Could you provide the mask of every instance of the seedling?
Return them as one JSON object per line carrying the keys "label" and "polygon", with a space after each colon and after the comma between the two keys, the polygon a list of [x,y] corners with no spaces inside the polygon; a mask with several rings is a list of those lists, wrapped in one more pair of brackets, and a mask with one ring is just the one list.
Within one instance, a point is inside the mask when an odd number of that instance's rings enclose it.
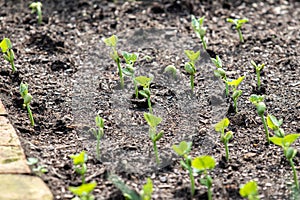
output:
{"label": "seedling", "polygon": [[40,2],[34,2],[30,4],[29,7],[30,8],[32,9],[32,13],[35,13],[36,11],[38,18],[38,24],[41,24],[42,22],[42,3]]}
{"label": "seedling", "polygon": [[45,173],[49,172],[48,171],[45,166],[41,165],[38,165],[38,159],[36,158],[31,157],[27,159],[27,163],[30,167],[31,165],[31,168],[33,172],[34,173],[39,176],[40,176]]}
{"label": "seedling", "polygon": [[4,59],[10,63],[12,68],[12,69],[13,74],[16,70],[14,63],[14,59],[15,57],[14,52],[12,48],[12,45],[10,39],[6,38],[5,38],[1,41],[0,46],[0,47],[2,51],[4,58]]}
{"label": "seedling", "polygon": [[138,193],[134,190],[129,188],[118,176],[114,175],[110,175],[108,179],[121,191],[126,200],[151,200],[151,198],[153,191],[153,184],[151,179],[149,178],[147,179],[147,183],[144,185],[143,186],[142,190]]}
{"label": "seedling", "polygon": [[257,65],[252,59],[251,61],[251,65],[255,68],[257,79],[257,86],[259,91],[261,87],[260,74],[262,69],[264,68],[265,64],[261,64]]}
{"label": "seedling", "polygon": [[230,122],[228,118],[225,118],[219,122],[215,125],[215,131],[220,133],[221,135],[221,142],[223,142],[225,146],[226,155],[226,159],[228,162],[229,158],[229,151],[228,144],[229,140],[233,137],[233,132],[231,131],[226,132],[226,134],[225,135],[225,130],[228,126]]}
{"label": "seedling", "polygon": [[24,101],[23,102],[23,108],[25,108],[26,107],[28,112],[30,121],[32,126],[34,126],[35,125],[33,116],[31,111],[30,104],[30,103],[32,99],[32,97],[30,93],[28,93],[28,84],[21,83],[20,86],[20,91],[21,97],[22,97]]}
{"label": "seedling", "polygon": [[242,90],[239,90],[237,89],[241,82],[244,80],[245,76],[242,76],[235,80],[232,80],[230,79],[226,81],[228,85],[232,86],[233,91],[232,96],[232,98],[234,102],[234,108],[236,114],[238,111],[237,102],[238,98],[242,95]]}
{"label": "seedling", "polygon": [[88,157],[86,153],[84,152],[86,151],[82,151],[81,153],[73,155],[69,155],[69,156],[73,161],[73,165],[74,163],[76,174],[77,172],[80,176],[81,174],[82,184],[85,184],[85,176],[87,169],[86,162],[88,159]]}
{"label": "seedling", "polygon": [[126,75],[131,77],[134,84],[135,91],[135,95],[137,99],[138,97],[138,89],[137,84],[135,80],[135,68],[133,67],[135,62],[137,61],[138,55],[133,53],[123,52],[122,53],[123,57],[126,63],[126,68],[123,69],[123,73]]}
{"label": "seedling", "polygon": [[212,62],[214,63],[217,68],[218,69],[214,70],[214,75],[217,77],[221,78],[225,83],[225,89],[226,97],[230,96],[229,95],[229,87],[227,81],[228,81],[227,79],[226,72],[223,68],[222,63],[222,61],[218,55],[217,55],[215,59],[213,58],[211,58]]}
{"label": "seedling", "polygon": [[208,188],[208,200],[212,200],[212,193],[211,189],[212,185],[212,180],[211,176],[208,175],[208,170],[210,170],[214,169],[216,164],[214,158],[210,156],[205,155],[205,156],[196,157],[196,158],[192,160],[192,167],[197,170],[204,173],[204,178],[202,178],[200,179],[200,183]]}
{"label": "seedling", "polygon": [[77,187],[68,187],[68,190],[72,192],[72,193],[77,196],[71,200],[93,200],[95,199],[93,195],[92,194],[93,191],[97,185],[98,184],[94,181],[90,183],[84,183]]}
{"label": "seedling", "polygon": [[183,157],[183,160],[180,161],[181,166],[186,170],[189,172],[190,179],[191,185],[191,195],[193,198],[195,191],[195,181],[193,173],[193,170],[191,164],[191,158],[188,154],[190,153],[192,146],[192,142],[181,141],[179,145],[173,145],[172,148],[179,156]]}
{"label": "seedling", "polygon": [[240,42],[244,43],[242,42],[244,42],[243,36],[241,30],[243,24],[248,22],[249,20],[245,18],[243,19],[237,19],[227,18],[227,22],[232,23],[235,27],[235,28],[237,31],[239,36]]}
{"label": "seedling", "polygon": [[188,73],[190,74],[190,86],[193,93],[194,87],[194,80],[196,72],[195,64],[198,59],[199,59],[200,55],[200,51],[195,52],[191,50],[186,50],[184,51],[186,55],[189,59],[189,62],[185,63],[185,67],[184,68],[187,72]]}
{"label": "seedling", "polygon": [[192,21],[191,23],[192,27],[198,38],[200,38],[201,41],[203,46],[203,48],[205,51],[207,47],[205,35],[206,34],[206,30],[207,28],[203,26],[203,23],[205,18],[204,16],[200,18],[196,19],[194,15],[191,15],[191,19]]}
{"label": "seedling", "polygon": [[269,133],[267,123],[264,115],[266,108],[266,106],[264,102],[263,103],[264,98],[263,96],[252,94],[254,95],[251,95],[249,99],[251,103],[255,105],[257,110],[258,115],[261,117],[263,124],[266,135],[267,140],[270,145]]}
{"label": "seedling", "polygon": [[118,40],[118,37],[116,35],[112,35],[111,37],[104,39],[104,41],[107,46],[112,48],[112,53],[110,55],[112,59],[116,62],[118,69],[118,71],[120,79],[121,88],[123,89],[124,87],[124,80],[121,66],[120,62],[121,63],[119,55],[116,49],[117,44]]}
{"label": "seedling", "polygon": [[249,200],[259,200],[258,191],[258,187],[256,182],[254,181],[250,181],[245,184],[241,186],[239,192],[241,196],[248,199]]}
{"label": "seedling", "polygon": [[297,140],[300,135],[300,134],[290,134],[283,137],[284,138],[278,137],[270,137],[270,141],[276,145],[277,145],[283,148],[284,154],[289,162],[292,168],[293,172],[294,181],[296,189],[299,191],[299,184],[297,176],[297,173],[294,164],[293,159],[296,155],[297,154],[297,150],[289,146],[291,145]]}
{"label": "seedling", "polygon": [[97,127],[97,129],[94,128],[90,129],[93,134],[96,138],[97,139],[96,154],[98,160],[100,160],[100,141],[104,134],[104,122],[103,118],[101,118],[98,114],[95,118],[95,122]]}
{"label": "seedling", "polygon": [[152,78],[149,78],[145,76],[139,76],[134,79],[137,84],[142,86],[143,88],[143,90],[139,91],[139,95],[140,94],[146,98],[147,98],[147,101],[150,114],[151,113],[153,113],[151,102],[151,98],[150,85],[152,81]]}
{"label": "seedling", "polygon": [[267,124],[270,129],[274,131],[274,134],[278,137],[279,137],[283,138],[285,135],[284,130],[281,128],[279,127],[282,125],[283,121],[282,119],[278,120],[277,119],[276,117],[270,114],[268,114],[267,119]]}
{"label": "seedling", "polygon": [[173,65],[168,65],[164,70],[165,73],[169,73],[172,74],[173,78],[175,79],[176,78],[177,70],[175,66]]}
{"label": "seedling", "polygon": [[161,123],[162,119],[162,118],[156,116],[149,113],[144,113],[144,117],[147,122],[149,126],[149,135],[151,140],[153,144],[153,148],[155,153],[156,161],[158,164],[160,163],[158,151],[156,143],[159,139],[161,139],[164,133],[165,132],[161,131],[158,134],[157,131],[157,126]]}

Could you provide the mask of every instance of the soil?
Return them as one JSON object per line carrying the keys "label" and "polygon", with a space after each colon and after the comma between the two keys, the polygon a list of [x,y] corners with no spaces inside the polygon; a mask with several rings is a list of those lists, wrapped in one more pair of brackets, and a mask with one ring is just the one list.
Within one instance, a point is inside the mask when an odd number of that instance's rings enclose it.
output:
{"label": "soil", "polygon": [[[130,2],[90,0],[56,0],[43,2],[43,23],[38,26],[36,16],[28,9],[29,1],[5,0],[0,3],[0,38],[7,37],[11,39],[16,56],[17,73],[12,74],[9,64],[3,60],[0,71],[0,81],[1,98],[9,113],[10,118],[19,135],[27,157],[39,158],[39,164],[46,166],[48,172],[41,177],[48,184],[56,199],[72,199],[72,194],[68,191],[67,187],[80,185],[80,178],[75,172],[69,155],[85,150],[89,153],[87,181],[95,180],[98,184],[94,192],[96,199],[122,199],[122,195],[107,178],[110,173],[117,174],[132,188],[138,191],[150,176],[154,183],[153,199],[190,199],[188,174],[180,165],[180,160],[171,149],[172,145],[184,140],[193,142],[191,157],[207,154],[214,157],[217,163],[216,168],[209,173],[213,179],[213,199],[242,199],[239,195],[239,186],[250,180],[257,180],[261,199],[289,199],[291,195],[292,171],[280,148],[276,146],[267,144],[261,121],[257,115],[254,107],[248,100],[251,94],[264,94],[268,112],[285,121],[282,126],[286,133],[299,133],[300,109],[300,3],[296,1],[211,1],[134,1]],[[158,144],[161,161],[160,166],[156,165],[146,122],[142,114],[148,110],[144,99],[135,100],[131,78],[125,77],[125,90],[120,89],[116,65],[109,57],[110,48],[105,47],[102,39],[117,34],[119,38],[118,51],[139,52],[136,75],[154,76],[151,88],[154,114],[164,118],[157,130],[164,130],[165,134]],[[237,78],[242,75],[247,75],[240,88],[244,92],[238,102],[239,113],[235,114],[232,110],[232,101],[223,95],[224,84],[213,76],[214,65],[209,60],[216,55],[220,56],[229,78]],[[230,162],[224,160],[225,150],[213,128],[214,123],[226,116],[231,120],[229,130],[234,131],[234,138],[229,142]],[[194,95],[190,95],[188,74],[184,70],[184,64],[187,60],[183,52],[186,49],[201,50],[201,60],[196,64],[197,70]],[[208,52],[203,52],[201,44],[191,28],[190,21],[190,14],[206,17],[204,23],[207,28]],[[97,160],[95,156],[96,139],[87,131],[94,126],[94,118],[97,113],[105,119],[105,135],[101,142],[101,159]],[[22,100],[19,94],[19,86],[22,81],[29,84],[29,92],[34,96],[31,105],[36,125],[31,127],[26,111],[22,107]],[[236,18],[248,18],[250,22],[243,26],[242,30],[246,43],[239,43],[237,34],[233,27],[225,21],[227,17]],[[257,91],[255,72],[249,60],[267,64],[262,73],[262,89]],[[195,199],[206,199],[206,188],[201,185],[197,176]],[[172,63],[178,70],[178,75],[175,79],[164,72],[164,68]],[[300,158],[299,152],[294,159],[296,167],[299,172]],[[293,147],[300,149],[300,143],[296,142]]]}

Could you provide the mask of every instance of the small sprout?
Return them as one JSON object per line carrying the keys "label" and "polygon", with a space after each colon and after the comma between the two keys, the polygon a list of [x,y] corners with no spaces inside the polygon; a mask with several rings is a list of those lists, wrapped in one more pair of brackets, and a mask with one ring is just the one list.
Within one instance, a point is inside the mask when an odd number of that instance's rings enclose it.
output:
{"label": "small sprout", "polygon": [[227,22],[232,23],[235,27],[238,33],[240,41],[241,42],[243,43],[244,41],[243,36],[241,30],[243,24],[248,22],[250,20],[246,19],[237,19],[227,18]]}
{"label": "small sprout", "polygon": [[200,179],[200,183],[208,188],[208,200],[212,200],[212,193],[211,189],[212,185],[212,179],[210,175],[209,177],[207,170],[211,170],[215,168],[216,163],[214,158],[210,156],[206,155],[204,156],[196,157],[196,158],[192,160],[192,167],[197,170],[201,172],[204,172],[204,178],[202,178]]}
{"label": "small sprout", "polygon": [[123,53],[122,51],[122,55],[126,63],[126,68],[123,69],[123,73],[126,75],[131,77],[133,81],[135,90],[135,95],[137,99],[138,97],[138,89],[137,84],[135,80],[135,68],[133,66],[136,61],[137,61],[138,55],[133,53],[129,53],[124,51]]}
{"label": "small sprout", "polygon": [[30,4],[29,7],[30,8],[32,9],[32,13],[35,13],[36,11],[38,18],[38,24],[41,24],[42,22],[42,3],[40,2],[34,2]]}
{"label": "small sprout", "polygon": [[139,194],[134,190],[128,187],[118,176],[114,175],[110,175],[108,178],[122,193],[125,198],[125,199],[132,200],[150,200],[153,192],[153,184],[151,179],[149,178],[148,177],[147,182],[143,187]]}
{"label": "small sprout", "polygon": [[112,59],[116,62],[118,69],[118,71],[120,79],[121,88],[123,89],[124,87],[124,80],[122,71],[121,64],[120,65],[121,61],[119,55],[116,49],[117,44],[118,40],[118,37],[115,35],[110,36],[112,37],[106,38],[104,40],[104,44],[105,42],[106,46],[111,47],[113,52],[110,55]]}
{"label": "small sprout", "polygon": [[90,183],[84,183],[77,187],[68,187],[68,190],[73,193],[73,194],[77,196],[71,200],[93,200],[95,199],[93,195],[91,194],[94,190],[97,185],[98,184],[94,181]]}
{"label": "small sprout", "polygon": [[252,59],[251,61],[251,65],[255,68],[257,79],[257,86],[259,91],[261,87],[260,74],[262,69],[264,68],[265,64],[261,64],[257,65]]}
{"label": "small sprout", "polygon": [[226,157],[227,162],[229,159],[229,153],[228,144],[229,140],[233,137],[233,132],[231,131],[229,131],[225,133],[225,130],[228,126],[230,122],[228,118],[225,118],[219,122],[215,125],[215,131],[221,133],[221,140],[224,144],[225,145]]}
{"label": "small sprout", "polygon": [[172,148],[179,156],[183,157],[183,160],[180,161],[181,166],[186,170],[188,170],[190,178],[191,186],[191,196],[194,196],[195,190],[195,181],[193,173],[193,170],[191,164],[191,158],[188,154],[190,153],[192,146],[192,142],[181,141],[179,145],[173,145]]}
{"label": "small sprout", "polygon": [[159,162],[160,164],[158,151],[157,147],[156,142],[161,139],[164,133],[165,132],[161,131],[158,134],[157,131],[157,126],[161,123],[162,119],[162,118],[156,116],[149,113],[144,113],[144,117],[147,122],[149,126],[149,135],[151,140],[153,144],[153,148],[155,153],[156,161],[159,165]]}
{"label": "small sprout", "polygon": [[103,118],[101,118],[98,114],[95,118],[95,121],[97,128],[98,129],[92,128],[90,130],[96,138],[97,139],[96,154],[98,160],[100,160],[100,141],[104,134],[104,122]]}
{"label": "small sprout", "polygon": [[86,161],[88,160],[88,157],[86,153],[84,152],[86,151],[82,151],[81,153],[73,155],[69,155],[69,156],[73,161],[73,165],[74,163],[76,174],[77,172],[80,176],[81,174],[82,180],[82,184],[86,183],[85,182],[85,176],[87,169]]}
{"label": "small sprout", "polygon": [[1,41],[0,46],[0,47],[2,51],[4,58],[4,59],[10,63],[12,68],[12,69],[13,74],[16,70],[14,63],[14,59],[15,57],[14,52],[12,48],[12,45],[10,39],[6,38],[5,38]]}
{"label": "small sprout", "polygon": [[48,170],[44,167],[46,166],[41,165],[37,165],[38,163],[38,159],[36,158],[31,157],[27,159],[27,163],[30,167],[31,165],[31,168],[33,172],[34,173],[39,176],[41,176],[43,174],[48,172]]}
{"label": "small sprout", "polygon": [[238,110],[237,103],[238,98],[242,95],[242,90],[239,90],[237,89],[241,82],[244,80],[245,76],[242,76],[235,80],[231,80],[231,79],[226,81],[228,85],[232,86],[233,91],[232,96],[232,98],[234,102],[234,109],[237,114]]}
{"label": "small sprout", "polygon": [[33,116],[31,111],[30,104],[30,103],[32,99],[32,97],[30,93],[28,93],[28,84],[21,83],[20,86],[20,91],[21,97],[22,97],[24,101],[23,102],[23,108],[25,108],[26,107],[28,112],[30,121],[32,126],[34,126],[35,125]]}
{"label": "small sprout", "polygon": [[139,91],[139,95],[140,94],[146,98],[147,98],[148,106],[150,114],[151,113],[153,113],[151,102],[151,98],[150,85],[152,81],[152,78],[149,78],[145,76],[139,76],[134,79],[137,84],[142,86],[143,88],[143,90]]}
{"label": "small sprout", "polygon": [[283,148],[284,154],[289,162],[290,162],[291,168],[292,166],[295,187],[299,192],[299,184],[297,174],[293,160],[297,153],[297,150],[289,146],[291,145],[297,140],[300,135],[300,134],[290,134],[283,137],[284,138],[278,137],[270,137],[270,141],[276,145],[277,145]]}
{"label": "small sprout", "polygon": [[254,95],[251,95],[249,99],[251,103],[255,105],[257,110],[258,115],[261,117],[263,124],[266,135],[267,140],[270,145],[269,133],[267,123],[264,115],[266,108],[266,106],[264,102],[263,103],[264,98],[263,96],[252,94]]}
{"label": "small sprout", "polygon": [[203,26],[203,23],[205,18],[204,16],[200,18],[196,19],[194,15],[191,15],[191,23],[192,27],[198,38],[200,38],[201,41],[203,45],[203,49],[206,50],[207,47],[205,35],[206,34],[206,30],[207,28]]}
{"label": "small sprout", "polygon": [[175,79],[176,78],[177,70],[175,66],[173,65],[168,65],[164,70],[165,73],[169,73],[172,74],[173,78]]}
{"label": "small sprout", "polygon": [[245,184],[241,186],[239,192],[241,196],[247,198],[249,200],[259,200],[258,191],[258,187],[256,182],[254,181],[250,181]]}
{"label": "small sprout", "polygon": [[193,92],[194,88],[194,80],[196,72],[195,64],[198,59],[199,59],[200,55],[200,51],[195,52],[191,50],[186,50],[184,51],[186,55],[189,59],[190,61],[186,63],[185,62],[185,66],[184,68],[187,72],[188,73],[190,74],[190,84],[192,92]]}
{"label": "small sprout", "polygon": [[222,67],[222,61],[218,55],[217,54],[216,58],[211,58],[212,62],[214,63],[217,68],[218,69],[214,70],[214,75],[217,77],[221,78],[225,83],[225,92],[227,98],[229,95],[229,87],[227,81],[228,81],[227,79],[226,72]]}
{"label": "small sprout", "polygon": [[268,114],[267,119],[267,124],[270,129],[274,131],[274,134],[278,137],[279,137],[283,138],[285,135],[284,130],[281,128],[279,127],[282,125],[283,121],[282,119],[278,120],[277,119],[276,117],[270,114]]}

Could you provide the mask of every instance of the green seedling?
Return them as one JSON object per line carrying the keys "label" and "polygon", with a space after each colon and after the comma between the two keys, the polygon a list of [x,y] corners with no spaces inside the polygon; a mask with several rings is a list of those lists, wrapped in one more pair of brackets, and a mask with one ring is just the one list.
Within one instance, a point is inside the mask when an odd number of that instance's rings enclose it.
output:
{"label": "green seedling", "polygon": [[237,19],[227,18],[227,22],[232,23],[235,27],[235,28],[237,31],[239,36],[240,42],[244,43],[242,42],[244,42],[243,36],[241,30],[243,24],[248,22],[249,20],[245,18],[246,19]]}
{"label": "green seedling", "polygon": [[289,146],[291,145],[297,140],[300,135],[300,134],[290,134],[283,137],[284,138],[278,137],[270,137],[270,141],[276,145],[277,145],[283,148],[284,154],[287,159],[289,162],[292,168],[294,180],[295,187],[299,192],[299,184],[297,176],[297,172],[294,164],[293,159],[296,155],[297,154],[297,150]]}
{"label": "green seedling", "polygon": [[147,183],[144,185],[143,186],[142,190],[138,193],[134,190],[129,188],[118,176],[114,175],[110,175],[108,179],[121,191],[126,200],[151,200],[151,198],[153,191],[153,184],[151,179],[149,178],[147,179]]}
{"label": "green seedling", "polygon": [[116,62],[118,69],[118,71],[120,79],[121,88],[123,89],[124,87],[124,80],[121,65],[121,59],[116,49],[118,40],[118,37],[115,35],[110,36],[112,37],[106,38],[104,40],[105,45],[112,48],[112,53],[110,55],[112,59]]}
{"label": "green seedling", "polygon": [[85,175],[87,171],[87,167],[86,162],[88,159],[88,155],[84,152],[86,151],[82,151],[81,153],[73,155],[69,155],[69,156],[73,161],[73,165],[74,163],[76,174],[77,172],[80,176],[81,174],[82,184],[85,184]]}
{"label": "green seedling", "polygon": [[150,114],[151,113],[153,113],[151,102],[151,98],[150,85],[152,81],[152,78],[149,78],[145,76],[139,76],[134,79],[137,84],[143,87],[143,90],[139,91],[139,95],[140,93],[143,97],[147,98],[147,101]]}
{"label": "green seedling", "polygon": [[211,189],[213,181],[211,177],[211,176],[208,175],[208,170],[211,170],[215,168],[216,163],[213,157],[205,155],[205,156],[196,157],[196,158],[192,160],[192,167],[198,171],[204,173],[204,178],[202,178],[200,179],[200,183],[208,188],[208,200],[212,200],[212,193]]}
{"label": "green seedling", "polygon": [[30,8],[32,9],[32,13],[37,13],[38,19],[38,24],[41,24],[42,22],[42,3],[40,2],[34,2],[30,4],[29,7]]}
{"label": "green seedling", "polygon": [[173,145],[172,148],[179,156],[183,157],[183,160],[180,161],[181,166],[186,170],[190,173],[189,174],[191,185],[191,195],[193,198],[195,191],[195,181],[193,173],[193,170],[191,164],[191,158],[188,154],[190,153],[192,146],[192,142],[181,141],[179,145]]}
{"label": "green seedling", "polygon": [[47,168],[46,167],[42,165],[38,165],[38,159],[36,158],[31,157],[27,159],[27,163],[31,168],[33,173],[34,173],[39,176],[41,176],[43,174],[48,172]]}
{"label": "green seedling", "polygon": [[177,74],[177,70],[175,66],[173,65],[168,65],[164,70],[165,73],[169,73],[172,74],[173,78],[175,79]]}
{"label": "green seedling", "polygon": [[104,122],[103,118],[101,118],[98,114],[95,118],[95,121],[97,128],[98,129],[92,128],[90,130],[96,138],[97,139],[96,154],[97,159],[100,160],[100,141],[104,134]]}
{"label": "green seedling", "polygon": [[185,68],[186,72],[190,74],[190,84],[191,90],[193,93],[194,87],[194,80],[196,72],[195,64],[198,59],[199,59],[200,55],[200,51],[195,52],[191,50],[186,50],[184,51],[189,60],[189,62],[185,63],[184,70]]}
{"label": "green seedling", "polygon": [[28,112],[30,121],[32,126],[34,126],[35,125],[33,116],[31,111],[30,104],[30,103],[32,99],[32,97],[30,93],[28,93],[28,84],[21,83],[20,86],[20,91],[21,97],[22,97],[24,101],[23,102],[23,108],[25,108],[26,107]]}
{"label": "green seedling", "polygon": [[251,95],[249,99],[251,103],[255,105],[257,110],[258,115],[261,117],[263,124],[267,140],[270,145],[269,133],[267,124],[264,114],[266,110],[266,106],[264,102],[263,103],[264,98],[263,96],[252,94],[254,95]]}
{"label": "green seedling", "polygon": [[241,196],[248,199],[249,200],[259,200],[258,191],[258,187],[256,182],[254,181],[250,181],[245,184],[241,186],[239,192]]}
{"label": "green seedling", "polygon": [[212,62],[214,63],[217,68],[218,69],[214,70],[214,75],[217,77],[222,79],[225,83],[225,89],[226,97],[230,96],[229,95],[229,87],[227,81],[228,81],[227,79],[226,72],[223,68],[222,63],[222,61],[218,55],[217,54],[216,58],[211,58]]}
{"label": "green seedling", "polygon": [[165,132],[161,131],[157,133],[157,126],[161,123],[162,119],[162,118],[156,116],[149,113],[144,113],[144,117],[147,122],[149,126],[149,135],[151,140],[153,144],[154,154],[155,152],[156,161],[158,164],[160,163],[158,150],[157,147],[156,142],[161,139],[164,133]]}
{"label": "green seedling", "polygon": [[207,47],[205,35],[206,34],[206,30],[207,28],[203,26],[203,23],[205,18],[204,16],[200,18],[196,19],[194,15],[191,15],[191,23],[192,27],[198,38],[200,38],[201,41],[203,46],[203,48],[205,51]]}
{"label": "green seedling", "polygon": [[278,120],[277,119],[276,117],[270,114],[268,114],[267,119],[267,124],[270,129],[274,131],[274,134],[278,137],[279,137],[283,138],[285,135],[284,130],[281,128],[279,127],[282,125],[283,121],[282,119]]}
{"label": "green seedling", "polygon": [[257,65],[252,59],[251,61],[251,65],[255,68],[257,79],[257,86],[259,91],[261,87],[260,74],[262,69],[264,68],[265,64],[261,64]]}
{"label": "green seedling", "polygon": [[241,82],[244,80],[245,76],[241,76],[243,77],[239,77],[238,79],[234,80],[229,79],[226,81],[229,86],[232,86],[233,93],[232,94],[232,98],[234,102],[234,108],[236,114],[238,111],[237,102],[238,98],[242,95],[242,90],[239,90],[237,89]]}
{"label": "green seedling", "polygon": [[94,200],[95,198],[92,194],[92,193],[97,185],[98,184],[94,181],[90,183],[84,183],[77,187],[68,187],[68,190],[72,192],[76,197],[71,199],[74,200]]}
{"label": "green seedling", "polygon": [[134,84],[135,94],[136,98],[138,98],[138,89],[137,84],[135,80],[135,68],[133,67],[135,62],[137,61],[138,55],[133,53],[123,52],[122,51],[122,55],[126,63],[126,68],[123,69],[123,73],[126,75],[131,77]]}
{"label": "green seedling", "polygon": [[231,131],[229,131],[225,133],[225,130],[228,126],[230,122],[228,118],[225,118],[219,122],[215,125],[215,131],[220,133],[221,135],[221,142],[225,145],[226,157],[227,162],[229,159],[229,151],[228,144],[229,140],[233,137],[233,132]]}
{"label": "green seedling", "polygon": [[14,59],[15,57],[14,52],[12,48],[12,45],[10,39],[6,38],[5,38],[1,41],[0,46],[0,47],[2,51],[4,58],[4,59],[10,63],[12,68],[12,69],[13,74],[16,70],[14,63]]}

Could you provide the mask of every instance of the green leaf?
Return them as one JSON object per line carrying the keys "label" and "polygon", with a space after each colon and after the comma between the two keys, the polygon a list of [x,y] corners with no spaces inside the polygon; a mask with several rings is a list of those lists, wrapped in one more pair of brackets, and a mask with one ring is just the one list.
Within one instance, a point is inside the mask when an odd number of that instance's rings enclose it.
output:
{"label": "green leaf", "polygon": [[201,179],[200,178],[200,183],[205,186],[209,188],[212,186],[212,178],[209,176],[206,177]]}
{"label": "green leaf", "polygon": [[265,116],[263,116],[266,109],[266,106],[264,102],[258,102],[260,103],[256,104],[257,112],[259,116],[263,117]]}
{"label": "green leaf", "polygon": [[112,37],[106,38],[105,37],[104,41],[107,46],[115,48],[117,44],[118,40],[118,37],[115,35],[110,36]]}
{"label": "green leaf", "polygon": [[288,160],[292,160],[296,155],[297,154],[297,150],[291,147],[289,147],[286,151],[285,155]]}
{"label": "green leaf", "polygon": [[150,127],[155,128],[159,125],[157,124],[160,124],[162,120],[162,118],[156,116],[149,113],[144,113],[144,117]]}
{"label": "green leaf", "polygon": [[269,137],[270,141],[276,145],[281,146],[279,147],[284,147],[283,142],[284,142],[284,138],[274,137],[270,137],[270,139]]}
{"label": "green leaf", "polygon": [[228,133],[227,131],[224,137],[225,141],[228,142],[233,136],[233,132],[232,131],[228,131]]}
{"label": "green leaf", "polygon": [[243,77],[240,77],[237,79],[226,82],[229,84],[227,85],[231,85],[235,87],[236,89],[238,87],[240,83],[244,80],[245,76],[241,76]]}
{"label": "green leaf", "polygon": [[176,76],[177,72],[177,70],[175,66],[173,65],[169,65],[165,68],[164,72],[166,72],[170,73],[174,76]]}
{"label": "green leaf", "polygon": [[73,155],[69,155],[70,158],[73,159],[73,163],[74,165],[78,165],[82,164],[86,162],[88,158],[87,153],[86,155],[85,151],[83,151],[78,154]]}
{"label": "green leaf", "polygon": [[216,163],[215,162],[214,158],[210,156],[199,156],[201,157],[196,157],[196,158],[192,160],[192,167],[198,170],[205,170],[212,169],[214,168]]}
{"label": "green leaf", "polygon": [[33,97],[28,93],[23,97],[24,99],[24,104],[26,105],[30,103]]}
{"label": "green leaf", "polygon": [[25,96],[26,94],[27,96],[28,92],[28,84],[25,84],[21,82],[20,87],[20,93],[23,99]]}
{"label": "green leaf", "polygon": [[79,197],[88,195],[89,194],[94,190],[97,185],[98,184],[94,181],[90,183],[86,183],[81,185],[77,187],[70,187],[68,188],[70,192],[71,191],[74,195],[80,196]]}
{"label": "green leaf", "polygon": [[27,164],[31,166],[32,165],[34,165],[38,163],[38,159],[33,157],[29,157],[27,160]]}
{"label": "green leaf", "polygon": [[200,55],[200,51],[195,52],[192,50],[184,50],[184,52],[191,62],[194,63],[199,59]]}
{"label": "green leaf", "polygon": [[239,98],[242,94],[242,90],[235,90],[233,93],[232,98],[235,99]]}
{"label": "green leaf", "polygon": [[231,18],[227,18],[226,21],[230,23],[236,24],[236,21],[235,20]]}
{"label": "green leaf", "polygon": [[121,190],[121,191],[123,195],[128,197],[132,200],[142,200],[139,194],[135,191],[129,188],[118,176],[114,175],[110,175],[108,178],[108,180],[110,180],[115,186],[116,187],[120,190]]}
{"label": "green leaf", "polygon": [[258,194],[258,190],[257,183],[254,181],[250,181],[248,182],[244,185],[241,186],[239,192],[242,197],[246,197],[255,196]]}
{"label": "green leaf", "polygon": [[143,90],[142,90],[138,92],[140,93],[138,94],[140,94],[146,98],[149,98],[149,96],[147,92]]}
{"label": "green leaf", "polygon": [[135,69],[132,67],[130,66],[125,67],[127,68],[122,69],[122,71],[125,75],[129,76],[133,76],[134,74]]}
{"label": "green leaf", "polygon": [[124,58],[126,63],[129,64],[133,65],[137,60],[138,57],[137,54],[133,53],[129,53],[124,51],[122,52],[123,58]]}
{"label": "green leaf", "polygon": [[172,148],[179,156],[183,156],[188,154],[191,150],[192,146],[192,142],[181,141],[179,144],[180,145],[173,145]]}
{"label": "green leaf", "polygon": [[218,132],[223,132],[225,128],[226,129],[227,128],[230,122],[228,118],[225,118],[223,119],[215,125],[215,131]]}
{"label": "green leaf", "polygon": [[153,79],[145,76],[139,76],[135,78],[135,81],[144,88],[148,88],[149,87],[152,80]]}
{"label": "green leaf", "polygon": [[188,62],[186,63],[185,64],[184,69],[190,74],[192,75],[195,74],[196,71],[193,63],[192,62]]}
{"label": "green leaf", "polygon": [[284,146],[287,147],[294,143],[298,138],[300,135],[300,134],[290,134],[288,135],[287,135],[283,138]]}
{"label": "green leaf", "polygon": [[217,55],[215,60],[215,58],[211,58],[211,60],[217,68],[222,68],[222,61],[218,55]]}
{"label": "green leaf", "polygon": [[1,41],[0,46],[1,50],[2,48],[2,53],[6,53],[9,49],[12,49],[12,45],[10,39],[6,38],[5,38]]}
{"label": "green leaf", "polygon": [[97,127],[102,128],[104,128],[104,122],[103,118],[101,118],[98,114],[95,118],[95,122]]}
{"label": "green leaf", "polygon": [[150,200],[153,192],[153,184],[151,179],[149,178],[148,177],[147,182],[143,187],[143,189],[141,193],[142,199],[143,200]]}
{"label": "green leaf", "polygon": [[282,125],[283,121],[281,118],[281,120],[277,120],[276,117],[270,114],[268,114],[267,119],[267,121],[268,127],[274,131],[274,130],[278,130],[278,128]]}
{"label": "green leaf", "polygon": [[156,142],[161,139],[164,133],[164,131],[161,131],[155,136],[154,141],[155,142]]}
{"label": "green leaf", "polygon": [[263,101],[264,99],[264,97],[260,95],[252,94],[249,99],[251,103],[255,104],[254,105],[258,104],[258,103]]}
{"label": "green leaf", "polygon": [[226,73],[224,69],[220,68],[219,68],[215,70],[214,71],[214,75],[217,77],[225,78],[226,77]]}

